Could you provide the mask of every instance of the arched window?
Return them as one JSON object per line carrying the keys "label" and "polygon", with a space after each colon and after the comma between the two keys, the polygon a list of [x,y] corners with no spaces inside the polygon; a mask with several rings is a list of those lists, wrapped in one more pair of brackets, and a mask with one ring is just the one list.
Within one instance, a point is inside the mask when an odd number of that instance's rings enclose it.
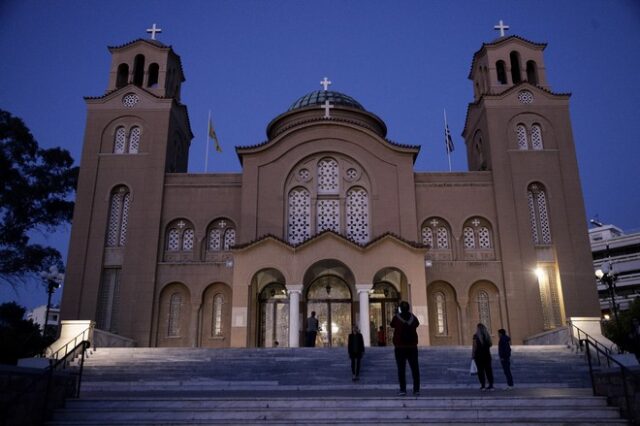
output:
{"label": "arched window", "polygon": [[133,83],[138,86],[142,86],[144,77],[144,69],[145,59],[144,55],[138,54],[134,60],[134,70]]}
{"label": "arched window", "polygon": [[429,246],[429,247],[433,247],[433,233],[432,228],[426,226],[422,228],[422,240],[423,244]]}
{"label": "arched window", "polygon": [[131,128],[129,139],[129,146],[128,151],[131,155],[132,154],[138,153],[139,149],[139,145],[141,132],[140,127],[135,126]]}
{"label": "arched window", "polygon": [[337,194],[339,190],[338,169],[338,162],[332,158],[326,158],[318,161],[318,194]]}
{"label": "arched window", "polygon": [[480,249],[478,250],[491,249],[492,247],[492,242],[491,241],[492,237],[489,224],[486,220],[476,217],[465,222],[463,229],[463,246],[466,251]]}
{"label": "arched window", "polygon": [[113,190],[110,201],[109,210],[109,214],[106,243],[107,247],[120,247],[125,246],[128,221],[128,217],[130,202],[130,192],[126,186],[119,186]]}
{"label": "arched window", "polygon": [[118,66],[116,82],[116,88],[118,89],[123,87],[127,85],[128,83],[129,72],[129,68],[128,64],[124,63],[123,63]]}
{"label": "arched window", "polygon": [[124,127],[118,127],[115,133],[114,148],[113,152],[117,154],[121,154],[125,152],[126,140],[126,131]]}
{"label": "arched window", "polygon": [[527,133],[526,127],[522,124],[518,124],[516,127],[516,132],[518,147],[521,150],[527,150],[528,148]]}
{"label": "arched window", "polygon": [[226,251],[236,244],[236,231],[234,223],[232,221],[225,219],[217,219],[212,222],[207,231],[207,243],[206,247],[208,252]]}
{"label": "arched window", "polygon": [[236,233],[235,229],[231,228],[227,228],[224,235],[224,250],[229,250],[230,248],[231,247],[235,245],[236,237]]}
{"label": "arched window", "polygon": [[211,330],[212,334],[212,337],[218,337],[222,336],[222,312],[224,301],[223,294],[216,294],[213,299],[212,322]]}
{"label": "arched window", "polygon": [[476,248],[475,238],[475,234],[473,228],[469,227],[465,227],[463,230],[464,246],[465,249],[472,249]]}
{"label": "arched window", "polygon": [[527,193],[531,230],[533,243],[537,245],[546,245],[551,244],[552,241],[550,229],[550,224],[548,214],[547,198],[544,188],[541,184],[536,183],[529,185]]}
{"label": "arched window", "polygon": [[513,84],[521,83],[520,54],[516,51],[512,51],[510,54],[510,60],[512,80]]}
{"label": "arched window", "polygon": [[504,61],[500,60],[496,62],[496,67],[497,77],[498,83],[503,84],[507,84],[506,66]]}
{"label": "arched window", "polygon": [[529,60],[526,65],[527,81],[533,85],[538,85],[537,65],[536,65],[535,61],[531,60]]}
{"label": "arched window", "polygon": [[423,243],[430,246],[433,249],[450,249],[450,234],[448,226],[445,221],[439,218],[430,218],[423,224],[422,231]]}
{"label": "arched window", "polygon": [[179,293],[173,293],[170,298],[169,303],[169,313],[168,324],[167,337],[180,337],[180,313],[183,302],[183,296]]}
{"label": "arched window", "polygon": [[535,150],[542,150],[543,148],[543,144],[541,128],[539,124],[534,124],[531,128],[531,140],[532,148]]}
{"label": "arched window", "polygon": [[293,244],[301,243],[310,237],[310,214],[311,210],[310,203],[310,195],[308,190],[304,188],[295,188],[290,191],[288,198],[288,241]]}
{"label": "arched window", "polygon": [[221,238],[222,232],[220,229],[214,228],[209,231],[208,236],[208,250],[211,251],[220,251],[221,249]]}
{"label": "arched window", "polygon": [[346,198],[346,237],[358,243],[362,244],[369,241],[369,222],[368,193],[364,188],[355,187],[350,189],[347,193]]}
{"label": "arched window", "polygon": [[444,293],[438,291],[435,295],[436,317],[436,331],[437,335],[447,335],[447,324],[446,305],[446,301]]}
{"label": "arched window", "polygon": [[168,228],[166,240],[167,241],[166,246],[167,251],[192,251],[194,247],[195,236],[194,229],[192,225],[183,220],[172,223]]}
{"label": "arched window", "polygon": [[159,65],[156,63],[152,63],[149,67],[148,83],[147,86],[152,88],[157,86],[158,84],[159,72]]}
{"label": "arched window", "polygon": [[491,331],[491,317],[489,297],[488,293],[484,290],[479,290],[477,297],[477,303],[479,315],[479,322],[485,325]]}

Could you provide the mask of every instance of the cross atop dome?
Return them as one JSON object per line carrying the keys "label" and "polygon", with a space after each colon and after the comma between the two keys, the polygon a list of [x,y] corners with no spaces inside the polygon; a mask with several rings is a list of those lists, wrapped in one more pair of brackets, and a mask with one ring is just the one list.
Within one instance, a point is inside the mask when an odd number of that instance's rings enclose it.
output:
{"label": "cross atop dome", "polygon": [[162,29],[156,27],[156,23],[153,23],[152,27],[146,30],[146,32],[151,34],[151,39],[155,41],[156,33],[161,33],[162,31]]}
{"label": "cross atop dome", "polygon": [[323,77],[325,78],[319,83],[323,86],[325,92],[326,91],[328,90],[328,86],[332,84],[332,83],[327,77]]}
{"label": "cross atop dome", "polygon": [[505,35],[505,30],[507,30],[510,28],[509,26],[504,24],[502,20],[499,20],[499,21],[498,25],[495,25],[494,28],[495,30],[499,30],[500,32],[500,37],[504,37]]}

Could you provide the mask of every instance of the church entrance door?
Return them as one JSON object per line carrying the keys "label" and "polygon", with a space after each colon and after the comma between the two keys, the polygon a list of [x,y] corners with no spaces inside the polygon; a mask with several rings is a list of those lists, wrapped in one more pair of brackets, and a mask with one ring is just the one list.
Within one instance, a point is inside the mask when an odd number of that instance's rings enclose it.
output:
{"label": "church entrance door", "polygon": [[346,346],[352,323],[352,300],[351,293],[347,284],[340,278],[336,276],[321,276],[312,283],[309,288],[307,294],[307,317],[315,310],[319,323],[320,329],[316,342],[316,346],[332,347],[341,346]]}
{"label": "church entrance door", "polygon": [[260,331],[258,343],[260,347],[289,347],[289,304],[285,287],[281,284],[274,284],[267,285],[260,293]]}
{"label": "church entrance door", "polygon": [[393,330],[390,326],[390,323],[397,310],[399,303],[399,294],[393,285],[384,282],[380,283],[376,283],[370,296],[369,314],[371,339],[372,345],[378,345],[377,333],[381,325],[383,328],[386,345],[390,345],[393,337]]}

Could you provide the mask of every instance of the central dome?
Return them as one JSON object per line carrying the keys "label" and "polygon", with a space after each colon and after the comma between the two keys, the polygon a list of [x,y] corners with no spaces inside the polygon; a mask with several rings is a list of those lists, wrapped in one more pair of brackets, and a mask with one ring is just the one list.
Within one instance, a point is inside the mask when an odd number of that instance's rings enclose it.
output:
{"label": "central dome", "polygon": [[340,92],[330,91],[318,90],[307,94],[298,99],[289,107],[288,111],[290,111],[311,106],[319,106],[323,104],[328,100],[333,105],[339,105],[346,106],[366,111],[361,104],[351,97]]}

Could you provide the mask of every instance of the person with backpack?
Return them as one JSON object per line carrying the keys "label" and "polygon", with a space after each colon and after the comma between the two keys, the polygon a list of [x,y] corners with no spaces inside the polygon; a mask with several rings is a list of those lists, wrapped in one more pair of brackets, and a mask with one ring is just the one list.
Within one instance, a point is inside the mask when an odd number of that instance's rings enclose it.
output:
{"label": "person with backpack", "polygon": [[[472,357],[476,363],[478,376],[481,386],[480,390],[483,391],[485,390],[494,391],[494,380],[492,368],[492,361],[490,351],[492,344],[491,337],[487,328],[484,324],[478,322],[476,332],[473,336]],[[487,380],[488,382],[488,387],[485,387]]]}
{"label": "person with backpack", "polygon": [[402,301],[399,306],[398,312],[393,318],[390,325],[394,330],[393,337],[393,341],[400,388],[398,395],[402,396],[406,395],[406,363],[408,362],[411,370],[413,383],[413,395],[420,395],[420,378],[417,347],[418,341],[417,328],[420,324],[416,316],[410,312],[410,306],[408,302]]}

